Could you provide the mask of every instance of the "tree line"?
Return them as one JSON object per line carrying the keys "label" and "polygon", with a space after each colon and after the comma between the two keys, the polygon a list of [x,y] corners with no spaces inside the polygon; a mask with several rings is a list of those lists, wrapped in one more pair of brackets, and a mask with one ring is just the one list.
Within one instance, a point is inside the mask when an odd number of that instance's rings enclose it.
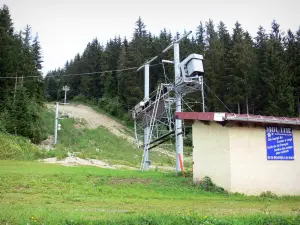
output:
{"label": "tree line", "polygon": [[46,133],[41,115],[42,107],[44,100],[44,82],[41,71],[42,65],[42,60],[41,49],[38,36],[32,37],[31,28],[29,24],[23,31],[15,32],[8,7],[4,4],[0,10],[0,131],[23,136],[30,138],[33,142],[37,143],[46,137]]}
{"label": "tree line", "polygon": [[[196,53],[204,55],[206,106],[206,111],[230,111],[236,113],[245,113],[278,116],[295,116],[299,113],[300,69],[300,28],[295,32],[288,30],[286,34],[281,31],[280,26],[276,21],[271,22],[271,32],[267,32],[263,27],[259,27],[256,36],[252,37],[242,26],[239,22],[236,22],[231,35],[223,21],[216,24],[211,20],[204,23],[200,22],[195,35],[184,39],[180,44],[180,55],[181,61],[191,53]],[[143,98],[143,71],[137,72],[133,70],[89,75],[69,76],[64,75],[79,74],[89,72],[119,70],[139,66],[147,60],[161,52],[173,39],[180,37],[179,33],[174,37],[164,28],[157,37],[148,30],[140,17],[136,22],[132,40],[129,41],[125,38],[116,37],[108,41],[106,46],[102,46],[97,38],[88,43],[83,53],[77,55],[65,64],[64,68],[59,68],[49,72],[45,80],[45,91],[48,98],[52,100],[60,100],[63,94],[60,90],[64,84],[71,87],[70,98],[79,96],[93,99],[105,109],[118,116],[122,117],[131,108]],[[161,64],[150,68],[150,85],[152,92],[156,88],[158,83],[166,81]],[[166,72],[169,79],[173,80],[173,67],[166,64]],[[172,59],[172,50],[158,59],[156,63],[160,63],[161,58]],[[194,108],[199,112],[202,106],[198,105]]]}
{"label": "tree line", "polygon": [[[44,98],[49,100],[60,101],[63,97],[62,86],[69,85],[71,89],[68,97],[74,100],[87,101],[92,101],[113,115],[130,121],[128,111],[143,98],[143,71],[136,72],[136,69],[123,70],[129,68],[138,67],[160,52],[182,34],[176,33],[175,37],[164,28],[158,35],[153,35],[147,28],[141,18],[137,19],[132,39],[117,37],[109,40],[105,46],[101,45],[97,38],[88,43],[83,53],[75,55],[73,59],[66,62],[64,68],[58,68],[51,71],[43,79],[41,71],[43,61],[38,36],[32,37],[30,25],[21,31],[15,31],[8,8],[5,4],[0,11],[0,131],[29,137],[32,141],[37,142],[45,138],[45,131],[41,115]],[[299,112],[300,72],[300,29],[293,31],[282,32],[278,23],[273,20],[269,33],[262,27],[258,28],[257,33],[253,38],[237,21],[231,33],[223,22],[215,23],[210,20],[204,23],[200,22],[195,35],[184,38],[180,45],[180,55],[181,61],[192,53],[204,54],[205,82],[205,95],[206,111],[231,111],[237,113],[246,113],[279,116],[297,116]],[[174,54],[170,51],[159,57],[150,68],[150,87],[153,92],[161,82],[174,81],[174,70],[172,65],[165,65],[165,71],[160,63],[162,59],[172,59]],[[201,103],[192,106],[195,111],[201,111]],[[111,71],[96,74],[95,71]],[[191,98],[198,97],[192,94]],[[94,73],[84,75],[81,73]]]}

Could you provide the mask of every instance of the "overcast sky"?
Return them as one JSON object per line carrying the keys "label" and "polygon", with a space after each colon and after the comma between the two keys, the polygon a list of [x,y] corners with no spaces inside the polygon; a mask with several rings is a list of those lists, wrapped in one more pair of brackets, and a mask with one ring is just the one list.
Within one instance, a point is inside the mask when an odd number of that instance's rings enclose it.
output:
{"label": "overcast sky", "polygon": [[268,31],[270,30],[270,24],[274,18],[281,26],[281,30],[285,31],[289,28],[295,31],[299,28],[300,22],[300,0],[287,0],[283,1],[273,0],[253,0],[249,1],[237,0],[183,0],[179,1],[159,0],[150,0],[146,1],[140,0],[32,0],[0,0],[1,5],[6,4],[9,8],[16,30],[23,29],[28,23],[32,28],[33,34],[38,33],[40,40],[44,57],[43,72],[45,73],[50,70],[59,67],[63,67],[66,61],[74,57],[77,52],[82,53],[88,42],[97,37],[102,44],[105,44],[108,39],[118,35],[131,39],[136,21],[140,15],[147,27],[153,34],[158,34],[161,29],[165,28],[174,34],[177,31],[192,30],[194,35],[197,27],[200,21],[207,22],[210,18],[216,23],[223,21],[231,32],[235,22],[238,20],[244,29],[249,31],[251,35],[255,35],[260,24]]}

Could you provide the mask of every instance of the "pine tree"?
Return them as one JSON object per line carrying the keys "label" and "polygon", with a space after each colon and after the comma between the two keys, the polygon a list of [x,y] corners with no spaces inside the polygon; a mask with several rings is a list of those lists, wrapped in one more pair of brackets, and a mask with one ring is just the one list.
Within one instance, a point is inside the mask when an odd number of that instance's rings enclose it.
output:
{"label": "pine tree", "polygon": [[205,29],[201,21],[198,27],[197,26],[196,37],[196,43],[198,46],[197,52],[200,54],[204,55],[205,43]]}
{"label": "pine tree", "polygon": [[217,32],[215,31],[215,27],[213,22],[214,21],[210,20],[206,23],[206,35],[205,33],[206,38],[205,43],[205,59],[204,63],[205,71],[205,82],[209,88],[206,89],[207,97],[206,103],[207,105],[207,111],[219,111],[218,104],[219,106],[219,101],[215,96],[215,95],[219,96],[218,90],[219,86],[219,74],[217,66],[219,63],[218,53],[219,43]]}
{"label": "pine tree", "polygon": [[[42,98],[44,94],[41,74],[36,66],[35,53],[40,53],[40,46],[35,42],[35,50],[31,44],[31,30],[30,26],[27,26],[24,33],[14,34],[13,24],[11,20],[8,7],[4,5],[0,10],[0,77],[16,77],[16,79],[0,79],[0,106],[0,118],[5,118],[1,121],[4,121],[3,126],[6,131],[11,133],[25,136],[30,138],[33,142],[37,143],[43,139],[45,132],[43,129],[43,123],[41,117],[41,112]],[[40,75],[40,79],[32,78],[34,77]],[[32,79],[22,79],[27,77]]]}
{"label": "pine tree", "polygon": [[267,100],[266,105],[264,108],[264,114],[268,115],[279,116],[292,116],[294,113],[294,109],[293,92],[291,83],[293,78],[288,74],[288,69],[284,56],[283,39],[282,34],[279,28],[279,24],[274,20],[272,23],[272,30],[270,34],[270,38],[268,42],[267,53],[267,58],[266,71],[268,82],[266,86],[265,90],[267,94]]}
{"label": "pine tree", "polygon": [[232,104],[237,106],[233,107],[233,111],[239,113],[249,113],[249,99],[252,98],[252,85],[250,81],[254,75],[252,71],[255,71],[255,55],[253,47],[253,43],[251,38],[248,32],[244,32],[240,24],[236,22],[232,37],[232,48],[229,54],[230,61],[230,65],[229,86],[230,88],[228,96],[228,101]]}
{"label": "pine tree", "polygon": [[300,112],[300,98],[299,100],[300,92],[300,27],[298,31],[295,36],[292,31],[288,30],[285,46],[286,50],[285,52],[286,56],[286,61],[288,68],[288,74],[292,77],[293,89],[293,93],[295,105],[296,106],[295,110],[298,114],[299,116]]}
{"label": "pine tree", "polygon": [[42,59],[41,48],[40,43],[38,39],[38,35],[36,35],[33,41],[32,48],[33,56],[34,54],[35,67],[37,70],[41,70],[42,69],[42,65],[43,61]]}
{"label": "pine tree", "polygon": [[105,73],[106,79],[104,86],[104,92],[106,97],[112,98],[116,96],[117,92],[117,83],[112,73],[110,72],[106,74]]}

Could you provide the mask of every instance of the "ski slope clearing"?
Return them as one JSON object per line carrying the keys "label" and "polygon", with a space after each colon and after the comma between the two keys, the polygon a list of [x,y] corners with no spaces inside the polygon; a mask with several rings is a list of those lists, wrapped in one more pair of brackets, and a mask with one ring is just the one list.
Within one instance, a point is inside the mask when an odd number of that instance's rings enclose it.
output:
{"label": "ski slope clearing", "polygon": [[[72,118],[74,118],[86,121],[86,125],[88,129],[89,128],[93,129],[102,126],[106,128],[112,133],[117,136],[127,140],[129,142],[134,144],[135,143],[135,139],[127,134],[126,135],[126,130],[127,128],[125,126],[104,114],[97,112],[90,107],[80,104],[78,105],[59,105],[59,112],[63,114],[67,114]],[[55,105],[49,104],[46,106],[50,109],[55,110]]]}
{"label": "ski slope clearing", "polygon": [[[58,143],[54,149],[53,142],[53,134],[41,145],[41,148],[51,151],[53,157],[41,160],[47,163],[61,164],[66,166],[85,165],[116,169],[121,168],[133,169],[139,168],[143,152],[143,149],[136,148],[135,139],[131,136],[130,131],[127,127],[106,115],[98,112],[87,106],[81,104],[77,105],[59,105],[59,109],[60,115],[64,114],[68,114],[71,119],[64,119],[59,121],[63,128],[58,133]],[[153,163],[150,168],[164,170],[174,170],[175,158],[175,153],[160,146],[151,151],[151,159]],[[45,114],[47,120],[48,128],[52,134],[54,119],[54,111],[56,106],[53,104],[47,104],[47,108],[52,111]]]}

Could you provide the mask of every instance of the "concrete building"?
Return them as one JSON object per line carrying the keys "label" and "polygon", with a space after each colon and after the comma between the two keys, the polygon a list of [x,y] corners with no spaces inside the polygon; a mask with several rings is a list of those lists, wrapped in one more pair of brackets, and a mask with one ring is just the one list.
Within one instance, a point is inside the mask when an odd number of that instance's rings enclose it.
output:
{"label": "concrete building", "polygon": [[193,122],[192,130],[193,134],[193,139],[194,183],[206,176],[211,178],[214,183],[230,192],[235,192],[244,193],[250,195],[258,195],[267,190],[279,195],[300,195],[300,118],[294,118],[272,117],[252,115],[246,115],[227,113],[217,113],[209,112],[205,113],[189,112],[183,112],[181,113],[176,113],[176,117],[185,120],[189,120]]}

